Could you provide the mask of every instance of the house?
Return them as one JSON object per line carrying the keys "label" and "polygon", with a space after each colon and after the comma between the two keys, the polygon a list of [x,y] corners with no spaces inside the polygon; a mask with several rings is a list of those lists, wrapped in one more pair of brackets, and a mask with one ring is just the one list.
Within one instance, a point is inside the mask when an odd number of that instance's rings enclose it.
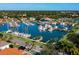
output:
{"label": "house", "polygon": [[0,43],[0,50],[2,50],[6,48],[10,48],[9,47],[10,44],[6,42],[2,41]]}
{"label": "house", "polygon": [[42,50],[42,48],[41,47],[36,45],[36,47],[35,45],[32,49],[33,52],[41,52]]}
{"label": "house", "polygon": [[22,46],[26,48],[27,50],[32,48],[32,44],[28,44],[20,40],[15,39],[11,39],[13,40],[9,40],[13,43],[16,43],[16,45]]}
{"label": "house", "polygon": [[32,44],[28,43],[30,44],[26,44],[25,48],[28,50],[32,48],[33,47]]}
{"label": "house", "polygon": [[52,20],[51,18],[47,17],[44,18],[44,19],[49,21]]}
{"label": "house", "polygon": [[35,21],[35,18],[34,17],[30,17],[30,21]]}
{"label": "house", "polygon": [[31,54],[24,51],[25,50],[20,50],[16,48],[8,48],[0,51],[0,55],[29,55]]}
{"label": "house", "polygon": [[13,40],[9,40],[13,43],[16,43],[17,45],[24,46],[25,48],[26,43],[20,40],[15,39],[11,39]]}

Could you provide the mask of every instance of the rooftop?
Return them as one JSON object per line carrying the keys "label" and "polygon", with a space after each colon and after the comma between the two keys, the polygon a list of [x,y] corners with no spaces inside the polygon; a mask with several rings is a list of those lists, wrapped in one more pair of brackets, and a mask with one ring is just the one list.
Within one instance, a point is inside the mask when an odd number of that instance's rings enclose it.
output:
{"label": "rooftop", "polygon": [[25,46],[26,45],[25,42],[24,42],[20,40],[15,39],[11,40],[12,43],[16,43],[20,45],[21,46]]}
{"label": "rooftop", "polygon": [[9,43],[2,41],[0,43],[0,47],[4,46],[9,44]]}
{"label": "rooftop", "polygon": [[16,48],[8,48],[0,51],[0,55],[24,55],[24,51],[23,50],[19,50]]}

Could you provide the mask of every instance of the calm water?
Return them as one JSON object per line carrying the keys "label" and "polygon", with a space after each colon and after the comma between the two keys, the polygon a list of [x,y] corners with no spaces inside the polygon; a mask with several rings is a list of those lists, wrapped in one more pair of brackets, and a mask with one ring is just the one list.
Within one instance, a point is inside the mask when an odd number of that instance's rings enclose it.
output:
{"label": "calm water", "polygon": [[[13,29],[13,31],[17,31],[21,33],[28,33],[32,35],[32,39],[33,38],[37,36],[43,36],[43,41],[48,41],[50,39],[59,40],[62,36],[66,34],[67,33],[63,31],[59,31],[55,30],[51,32],[47,31],[41,32],[38,30],[38,26],[40,26],[38,24],[34,23],[36,25],[31,26],[30,24],[29,26],[24,24],[25,23],[20,23],[19,25],[21,26],[18,27]],[[8,31],[6,30],[10,29],[10,25],[6,23],[4,25],[0,25],[0,32],[4,31]],[[62,29],[63,27],[63,26],[58,24],[57,26]],[[71,28],[71,26],[67,25],[69,26],[65,26],[68,27],[69,31]],[[52,26],[54,26],[53,24]]]}

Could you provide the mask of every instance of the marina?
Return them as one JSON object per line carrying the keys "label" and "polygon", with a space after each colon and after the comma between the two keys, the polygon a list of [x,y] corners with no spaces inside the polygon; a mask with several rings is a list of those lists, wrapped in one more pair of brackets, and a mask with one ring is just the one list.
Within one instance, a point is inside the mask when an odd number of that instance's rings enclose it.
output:
{"label": "marina", "polygon": [[[32,39],[38,36],[42,36],[43,38],[42,42],[43,40],[45,42],[51,39],[55,40],[59,40],[61,38],[66,34],[68,30],[71,30],[72,26],[68,25],[66,26],[62,24],[55,24],[57,25],[51,24],[52,25],[44,23],[42,26],[42,24],[40,25],[41,24],[38,25],[37,23],[34,22],[30,23],[21,23],[17,24],[20,25],[12,28],[10,25],[11,24],[5,23],[3,24],[5,25],[0,25],[0,32],[2,32],[12,30],[13,33],[22,33],[18,35],[22,35],[20,36],[24,35],[23,36],[26,34],[32,35],[29,37],[32,38]],[[29,25],[30,24],[32,25]]]}

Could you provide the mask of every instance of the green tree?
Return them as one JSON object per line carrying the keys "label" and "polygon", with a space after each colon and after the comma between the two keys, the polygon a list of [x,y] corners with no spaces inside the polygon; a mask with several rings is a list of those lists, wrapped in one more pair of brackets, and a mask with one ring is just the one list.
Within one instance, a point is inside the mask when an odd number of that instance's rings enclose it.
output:
{"label": "green tree", "polygon": [[[72,54],[79,54],[76,52],[76,48],[75,45],[71,42],[67,40],[61,40],[59,41],[57,47],[58,45],[59,50],[63,51],[63,53]],[[74,53],[75,52],[77,53]]]}

